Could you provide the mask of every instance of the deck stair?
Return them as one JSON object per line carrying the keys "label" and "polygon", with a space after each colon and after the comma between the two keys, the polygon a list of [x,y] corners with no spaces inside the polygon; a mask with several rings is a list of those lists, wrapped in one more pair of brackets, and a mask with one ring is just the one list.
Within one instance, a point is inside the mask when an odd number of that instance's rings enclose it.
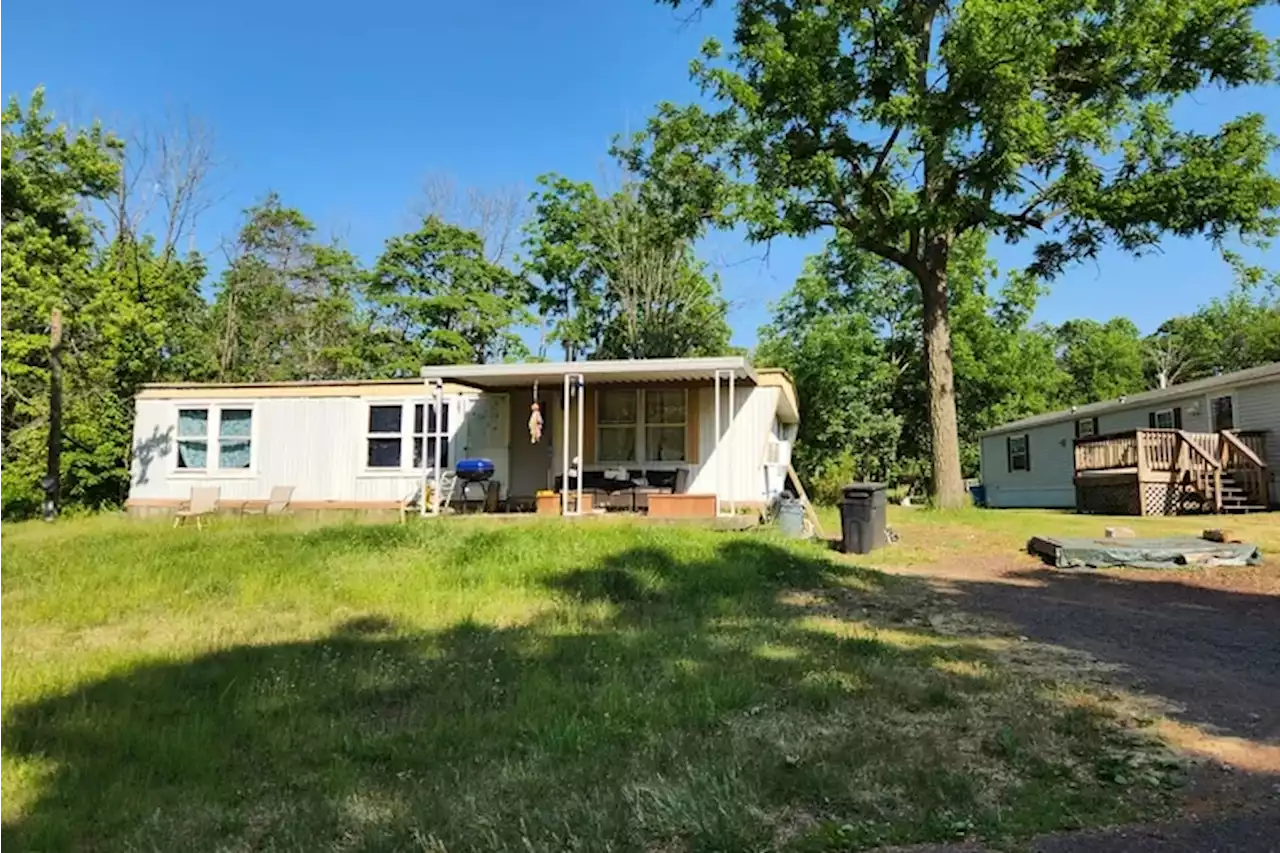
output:
{"label": "deck stair", "polygon": [[1266,452],[1266,432],[1260,431],[1221,430],[1215,433],[1201,433],[1175,429],[1141,429],[1107,435],[1088,436],[1077,439],[1074,446],[1077,507],[1079,511],[1143,515],[1170,515],[1190,513],[1244,513],[1268,510],[1270,501],[1270,473]]}
{"label": "deck stair", "polygon": [[[1221,513],[1238,513],[1261,512],[1267,511],[1268,506],[1251,503],[1251,498],[1247,490],[1239,485],[1230,473],[1224,473],[1221,478],[1220,492],[1221,496]],[[1205,496],[1207,501],[1216,504],[1215,497],[1211,494]]]}

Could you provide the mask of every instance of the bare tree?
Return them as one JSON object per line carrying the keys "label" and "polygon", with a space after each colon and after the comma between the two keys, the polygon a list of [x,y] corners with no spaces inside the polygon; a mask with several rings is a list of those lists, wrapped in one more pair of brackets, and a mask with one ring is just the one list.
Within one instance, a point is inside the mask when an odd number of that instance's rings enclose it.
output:
{"label": "bare tree", "polygon": [[472,186],[459,190],[457,181],[447,173],[433,172],[424,177],[420,197],[411,208],[414,215],[423,219],[432,216],[476,232],[482,238],[486,260],[505,265],[511,261],[520,229],[528,214],[525,194],[519,185],[509,185],[488,189]]}
{"label": "bare tree", "polygon": [[128,137],[121,155],[121,184],[112,206],[112,222],[117,234],[137,235],[149,223],[161,237],[160,253],[165,263],[177,253],[179,245],[194,234],[199,217],[219,200],[211,187],[211,178],[219,164],[214,155],[214,135],[207,126],[187,113],[171,114],[157,126],[145,125]]}
{"label": "bare tree", "polygon": [[1146,341],[1147,356],[1151,363],[1157,387],[1163,389],[1177,383],[1191,368],[1191,358],[1176,334],[1165,332],[1158,332]]}

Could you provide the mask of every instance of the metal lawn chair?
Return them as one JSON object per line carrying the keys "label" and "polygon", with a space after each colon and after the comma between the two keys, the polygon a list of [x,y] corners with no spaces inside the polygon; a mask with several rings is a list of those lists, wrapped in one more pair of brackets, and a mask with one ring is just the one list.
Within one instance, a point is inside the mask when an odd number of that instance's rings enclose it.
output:
{"label": "metal lawn chair", "polygon": [[213,514],[216,510],[220,497],[220,487],[193,487],[185,509],[180,509],[174,513],[174,524],[175,528],[185,523],[188,518],[194,518],[198,529],[202,529],[202,517]]}
{"label": "metal lawn chair", "polygon": [[295,486],[274,486],[271,490],[270,495],[265,505],[245,508],[245,514],[260,514],[266,516],[270,516],[286,514],[289,510],[292,495],[295,490]]}
{"label": "metal lawn chair", "polygon": [[[440,503],[441,510],[448,509],[457,484],[457,476],[455,471],[442,469],[439,482],[441,498]],[[402,523],[406,521],[408,512],[412,509],[420,508],[424,499],[424,495],[421,483],[414,486],[413,491],[402,500],[400,506],[400,518]],[[428,490],[434,488],[434,481],[429,481],[427,485]],[[430,491],[425,498],[429,500]]]}

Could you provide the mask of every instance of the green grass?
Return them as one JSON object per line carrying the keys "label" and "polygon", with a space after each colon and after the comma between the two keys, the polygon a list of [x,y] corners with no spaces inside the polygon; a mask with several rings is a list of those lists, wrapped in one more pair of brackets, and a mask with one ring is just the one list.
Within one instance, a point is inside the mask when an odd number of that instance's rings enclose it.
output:
{"label": "green grass", "polygon": [[1010,839],[1045,830],[1141,818],[1166,807],[1170,782],[1162,753],[1074,689],[1001,664],[1000,639],[937,635],[926,628],[931,596],[917,582],[854,567],[817,546],[746,534],[604,522],[450,520],[397,526],[224,522],[202,533],[106,517],[6,527],[3,542],[3,840],[31,850],[252,849],[283,850],[823,850],[970,837]]}

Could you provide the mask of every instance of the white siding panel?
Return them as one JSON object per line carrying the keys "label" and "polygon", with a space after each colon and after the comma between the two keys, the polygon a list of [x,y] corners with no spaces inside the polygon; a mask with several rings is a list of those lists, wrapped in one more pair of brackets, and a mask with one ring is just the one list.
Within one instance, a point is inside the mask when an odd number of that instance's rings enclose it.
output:
{"label": "white siding panel", "polygon": [[[384,501],[401,499],[415,490],[421,474],[406,470],[368,470],[365,466],[368,405],[418,401],[421,397],[406,397],[399,401],[385,397],[259,398],[242,403],[254,409],[253,470],[239,474],[187,474],[176,470],[176,428],[178,407],[201,407],[203,400],[138,399],[136,406],[131,497],[141,499],[179,499],[188,497],[192,486],[220,486],[224,498],[265,498],[273,486],[292,484],[296,501]],[[718,445],[715,439],[714,395],[709,386],[698,393],[700,464],[692,466],[689,492],[718,493],[742,502],[766,499],[764,459],[765,442],[775,425],[779,388],[741,385],[736,388],[734,417],[729,417],[727,388],[722,389],[722,427],[725,431]],[[505,395],[497,395],[504,403],[496,409],[484,405],[471,411],[489,413],[470,427],[457,397],[447,397],[455,406],[450,418],[452,464],[462,455],[489,454],[500,467],[499,478],[505,483],[509,457],[499,438],[511,436],[511,413]],[[553,472],[560,472],[560,440],[563,436],[558,393],[548,394],[550,431],[554,442]],[[235,401],[218,400],[214,405],[242,405]],[[405,424],[405,441],[409,442],[409,425]]]}
{"label": "white siding panel", "polygon": [[1074,423],[1067,422],[1036,427],[1026,431],[1031,462],[1029,471],[1009,471],[1006,440],[1011,435],[1021,435],[1025,433],[1013,433],[983,437],[981,447],[982,482],[985,486],[988,505],[994,507],[1071,507],[1075,506],[1073,441],[1075,436]]}
{"label": "white siding panel", "polygon": [[1150,414],[1155,411],[1176,408],[1182,408],[1182,429],[1193,432],[1210,432],[1208,413],[1204,396],[1191,396],[1174,400],[1164,401],[1154,405],[1100,414],[1098,418],[1100,435],[1137,429],[1144,429],[1150,427]]}
{"label": "white siding panel", "polygon": [[704,388],[699,395],[699,458],[702,462],[692,474],[688,491],[696,493],[717,493],[724,499],[743,501],[762,501],[766,499],[764,455],[766,442],[776,415],[780,390],[775,387],[739,385],[735,388],[734,413],[730,420],[727,386],[721,388],[721,438],[717,444],[715,428],[715,394],[713,388]]}
{"label": "white siding panel", "polygon": [[[1271,499],[1273,504],[1280,504],[1280,381],[1273,381],[1234,390],[1234,414],[1237,428],[1245,430],[1267,430],[1266,447],[1271,483]],[[1215,392],[1213,396],[1219,396],[1222,392]]]}
{"label": "white siding panel", "polygon": [[[176,470],[176,428],[178,407],[201,407],[201,400],[141,399],[137,400],[130,497],[147,499],[188,497],[193,486],[219,486],[226,498],[265,498],[273,486],[294,485],[296,501],[365,501],[401,499],[414,490],[421,475],[410,471],[383,472],[365,470],[367,413],[370,402],[382,404],[397,402],[386,398],[334,397],[319,398],[293,397],[285,398],[260,398],[242,403],[253,408],[253,470],[242,474],[191,474]],[[459,418],[450,417],[450,427],[456,436]],[[235,401],[218,400],[217,406],[242,405]],[[406,397],[400,402],[416,402],[419,397]],[[410,425],[406,424],[406,443]]]}

